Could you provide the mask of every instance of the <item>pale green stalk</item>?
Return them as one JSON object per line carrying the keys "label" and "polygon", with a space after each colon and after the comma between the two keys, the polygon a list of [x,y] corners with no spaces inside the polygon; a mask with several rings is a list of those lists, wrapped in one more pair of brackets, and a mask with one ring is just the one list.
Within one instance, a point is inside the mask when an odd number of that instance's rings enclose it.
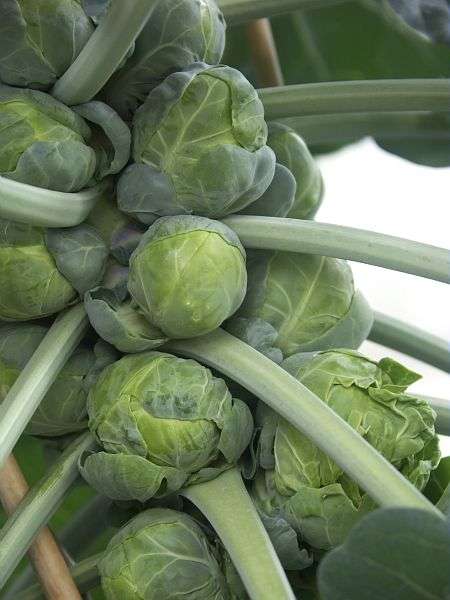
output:
{"label": "pale green stalk", "polygon": [[215,369],[234,380],[247,389],[294,425],[331,458],[381,506],[397,506],[426,509],[437,513],[434,506],[380,454],[345,421],[333,411],[313,393],[278,365],[251,347],[221,329],[217,329],[210,334],[189,340],[173,340],[164,346],[169,351],[195,359]]}
{"label": "pale green stalk", "polygon": [[0,218],[26,223],[37,226],[50,227],[68,227],[77,226],[85,220],[97,202],[110,187],[111,183],[107,179],[95,186],[76,193],[59,192],[37,187],[14,181],[0,176]]}
{"label": "pale green stalk", "polygon": [[88,327],[88,320],[83,305],[79,304],[63,313],[56,319],[38,348],[17,379],[0,406],[0,470],[7,457],[12,451],[17,441],[60,371],[83,337]]}
{"label": "pale green stalk", "polygon": [[450,343],[415,326],[384,314],[380,312],[374,311],[374,323],[371,331],[369,335],[370,340],[408,355],[450,373]]}
{"label": "pale green stalk", "polygon": [[112,0],[109,9],[77,58],[63,75],[56,83],[52,91],[53,96],[67,105],[73,105],[89,101],[98,93],[121,63],[150,16],[157,0]]}
{"label": "pale green stalk", "polygon": [[257,90],[263,103],[267,120],[301,116],[337,113],[396,111],[450,111],[450,79],[428,79],[362,80],[304,84]]}
{"label": "pale green stalk", "polygon": [[223,473],[213,480],[185,488],[181,493],[199,508],[213,526],[231,558],[251,599],[256,600],[296,600],[276,553],[254,505],[248,494],[238,470],[234,468]]}
{"label": "pale green stalk", "polygon": [[445,127],[440,120],[436,118],[436,114],[418,111],[410,112],[343,113],[294,117],[280,120],[286,125],[297,131],[308,145],[351,142],[365,136],[371,136],[386,141],[400,139],[418,141],[437,140],[450,141],[450,125]]}
{"label": "pale green stalk", "polygon": [[399,271],[443,282],[450,283],[450,250],[374,232],[337,225],[291,219],[237,215],[225,218],[223,222],[236,232],[244,246],[248,248],[297,252],[338,258],[365,263]]}
{"label": "pale green stalk", "polygon": [[28,549],[32,542],[43,526],[45,526],[60,504],[64,496],[78,476],[78,460],[83,453],[96,445],[90,433],[84,433],[68,446],[61,456],[52,466],[43,479],[32,488],[0,531],[0,589],[2,588]]}
{"label": "pale green stalk", "polygon": [[233,24],[245,22],[255,19],[265,17],[270,17],[299,10],[315,9],[324,8],[341,4],[348,0],[218,0],[218,3],[225,17],[228,24]]}
{"label": "pale green stalk", "polygon": [[[101,552],[88,558],[74,565],[70,571],[73,578],[80,592],[85,593],[97,587],[100,583],[100,577],[97,566],[103,555]],[[45,598],[41,585],[38,583],[31,586],[13,599],[16,600],[40,600]]]}

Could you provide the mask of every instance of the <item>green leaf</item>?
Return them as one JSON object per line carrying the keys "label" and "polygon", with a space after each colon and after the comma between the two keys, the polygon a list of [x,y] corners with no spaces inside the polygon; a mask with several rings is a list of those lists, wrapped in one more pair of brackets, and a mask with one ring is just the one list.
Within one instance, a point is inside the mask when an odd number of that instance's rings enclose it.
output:
{"label": "green leaf", "polygon": [[385,600],[420,600],[443,599],[447,597],[450,587],[450,526],[448,522],[431,513],[418,509],[380,509],[367,516],[352,530],[344,545],[331,552],[323,559],[318,572],[320,597],[324,600],[375,600],[381,598]]}
{"label": "green leaf", "polygon": [[[450,487],[450,455],[440,460],[438,467],[431,473],[430,479],[423,493],[435,504],[438,504],[443,512],[445,508],[446,514],[450,517],[450,503],[447,498]],[[445,502],[445,507],[441,505]]]}

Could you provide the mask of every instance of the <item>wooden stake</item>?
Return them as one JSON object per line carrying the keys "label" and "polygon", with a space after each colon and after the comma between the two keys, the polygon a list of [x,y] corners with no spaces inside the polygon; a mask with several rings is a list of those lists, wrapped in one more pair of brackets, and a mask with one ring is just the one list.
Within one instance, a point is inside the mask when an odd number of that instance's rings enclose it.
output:
{"label": "wooden stake", "polygon": [[270,21],[266,18],[262,18],[250,22],[247,26],[247,34],[256,71],[259,87],[274,87],[283,85],[283,77]]}

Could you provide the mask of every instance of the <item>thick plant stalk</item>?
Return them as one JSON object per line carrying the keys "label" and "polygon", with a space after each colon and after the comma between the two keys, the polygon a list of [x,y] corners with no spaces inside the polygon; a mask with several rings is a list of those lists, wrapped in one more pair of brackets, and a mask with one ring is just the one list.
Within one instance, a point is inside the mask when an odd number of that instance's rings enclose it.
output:
{"label": "thick plant stalk", "polygon": [[417,397],[427,401],[435,411],[437,416],[436,421],[436,430],[439,434],[443,435],[450,436],[450,401],[447,399],[433,397],[427,396],[420,394],[413,394]]}
{"label": "thick plant stalk", "polygon": [[37,226],[50,227],[68,227],[77,226],[85,220],[97,202],[111,186],[110,182],[106,180],[95,186],[77,193],[58,192],[41,188],[10,180],[0,176],[0,218],[26,223]]}
{"label": "thick plant stalk", "polygon": [[397,80],[361,80],[291,85],[280,88],[271,88],[259,90],[259,95],[264,105],[267,120],[309,115],[358,112],[402,111],[448,111],[450,107],[450,79],[399,79]]}
{"label": "thick plant stalk", "polygon": [[234,468],[223,473],[213,480],[186,488],[181,493],[198,507],[211,523],[229,554],[238,572],[249,595],[252,600],[273,600],[296,599],[266,531],[242,481],[239,471]]}
{"label": "thick plant stalk", "polygon": [[449,342],[412,325],[379,312],[374,311],[374,323],[371,331],[369,335],[370,340],[408,355],[450,373],[450,344]]}
{"label": "thick plant stalk", "polygon": [[383,234],[344,226],[292,219],[280,218],[245,216],[224,217],[223,222],[236,232],[244,246],[248,248],[279,250],[334,257],[374,265],[415,275],[450,284],[450,252],[446,249]]}
{"label": "thick plant stalk", "polygon": [[[73,566],[70,571],[73,578],[78,588],[82,593],[86,593],[96,587],[100,584],[100,577],[97,566],[103,554],[99,553],[81,561]],[[31,586],[21,593],[20,596],[15,598],[15,600],[19,598],[22,600],[40,600],[45,597],[41,586],[38,583]]]}
{"label": "thick plant stalk", "polygon": [[[49,528],[44,527],[39,533],[28,552],[31,561],[47,597],[55,600],[62,598],[69,600],[81,600],[81,596],[72,578],[67,564],[64,559],[53,535]],[[8,517],[12,515],[29,490],[27,483],[17,462],[11,454],[0,473],[0,500]]]}
{"label": "thick plant stalk", "polygon": [[278,365],[248,345],[221,329],[217,329],[210,334],[189,340],[173,340],[164,346],[169,351],[195,359],[215,369],[234,380],[247,389],[294,425],[331,458],[381,506],[396,506],[426,509],[440,514],[428,500],[344,420],[335,413],[314,394]]}
{"label": "thick plant stalk", "polygon": [[[106,518],[102,518],[107,512],[111,500],[103,496],[97,495],[90,500],[80,509],[63,529],[58,533],[57,538],[59,543],[65,552],[76,558],[81,550],[86,551],[89,547],[97,538],[97,536],[105,530],[107,526]],[[31,585],[35,582],[35,576],[32,568],[28,565],[14,580],[2,598],[2,600],[15,600],[20,592]]]}
{"label": "thick plant stalk", "polygon": [[348,0],[219,0],[218,3],[225,17],[228,24],[233,24],[245,22],[254,19],[292,12],[298,10],[322,8],[344,3]]}
{"label": "thick plant stalk", "polygon": [[90,433],[84,433],[68,446],[59,459],[54,463],[45,477],[32,488],[0,531],[0,589],[2,588],[42,527],[46,524],[57,509],[64,496],[79,474],[78,469],[78,460],[83,453],[94,447],[95,443]]}
{"label": "thick plant stalk", "polygon": [[83,337],[88,327],[88,320],[83,305],[79,304],[65,312],[57,318],[34,354],[8,393],[4,401],[0,406],[0,468],[13,449],[20,436],[61,369]]}
{"label": "thick plant stalk", "polygon": [[157,0],[113,0],[107,12],[79,55],[62,77],[57,81],[52,91],[53,96],[67,105],[73,105],[89,101],[99,92],[120,64],[147,21]]}
{"label": "thick plant stalk", "polygon": [[258,84],[262,87],[269,87],[282,86],[284,82],[276,45],[274,40],[270,21],[266,18],[251,21],[247,26],[247,36],[249,43],[253,61],[256,69]]}
{"label": "thick plant stalk", "polygon": [[450,142],[450,126],[445,127],[435,113],[412,111],[410,112],[389,112],[345,113],[293,117],[281,120],[283,123],[297,131],[308,145],[350,142],[365,136],[371,136],[386,141],[391,139],[418,140],[441,140]]}

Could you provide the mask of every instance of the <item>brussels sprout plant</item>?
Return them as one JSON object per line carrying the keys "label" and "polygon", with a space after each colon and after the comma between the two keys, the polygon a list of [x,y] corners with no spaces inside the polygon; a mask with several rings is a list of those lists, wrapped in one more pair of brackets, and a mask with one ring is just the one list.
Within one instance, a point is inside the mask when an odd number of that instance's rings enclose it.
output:
{"label": "brussels sprout plant", "polygon": [[[54,597],[78,600],[93,593],[100,598],[255,600],[345,600],[446,598],[450,585],[448,564],[450,471],[438,434],[449,435],[449,400],[414,394],[418,375],[389,357],[376,361],[357,352],[367,338],[448,372],[448,342],[420,328],[372,310],[359,290],[348,262],[356,261],[450,284],[449,250],[372,231],[314,221],[326,190],[318,156],[369,135],[386,151],[426,166],[449,166],[450,14],[446,0],[154,0],[0,0],[0,503],[0,587],[2,599]],[[28,552],[31,565],[23,570],[20,563]]]}

